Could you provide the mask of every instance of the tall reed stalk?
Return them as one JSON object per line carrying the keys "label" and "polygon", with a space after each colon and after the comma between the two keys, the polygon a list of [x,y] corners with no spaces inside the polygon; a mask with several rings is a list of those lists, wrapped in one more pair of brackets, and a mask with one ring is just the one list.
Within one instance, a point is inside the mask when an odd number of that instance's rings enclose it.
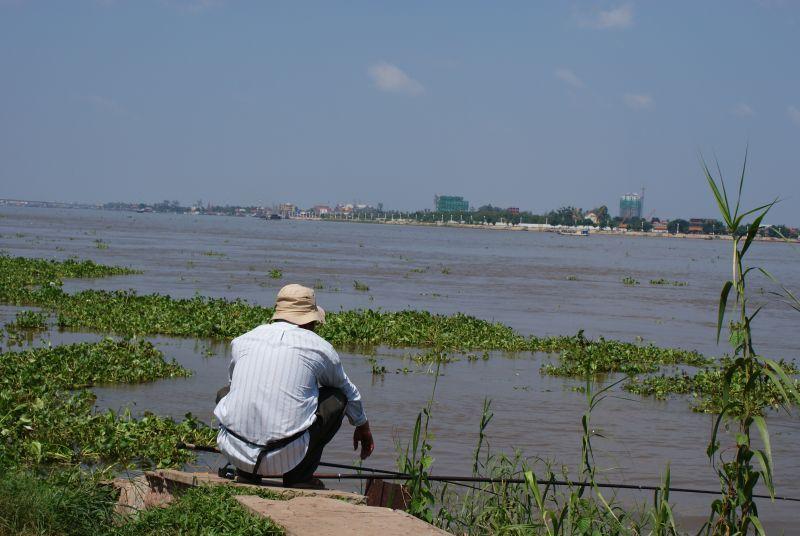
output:
{"label": "tall reed stalk", "polygon": [[[721,171],[717,165],[718,177],[714,177],[704,160],[702,164],[705,176],[714,196],[732,243],[731,279],[725,282],[720,295],[717,322],[717,343],[720,338],[728,307],[729,296],[733,291],[734,305],[729,317],[730,341],[733,353],[732,359],[723,366],[723,403],[721,411],[714,423],[707,454],[719,478],[722,492],[721,497],[713,502],[709,519],[703,528],[706,534],[721,535],[757,533],[765,534],[753,495],[757,483],[761,480],[771,495],[775,493],[773,478],[774,467],[768,429],[755,393],[763,385],[771,385],[780,392],[785,403],[793,400],[800,402],[800,398],[793,382],[776,361],[759,355],[753,346],[752,323],[762,307],[749,308],[747,289],[748,279],[754,270],[767,274],[762,268],[747,265],[745,259],[756,237],[762,221],[777,200],[750,210],[741,209],[742,192],[747,166],[746,152],[735,201],[729,198]],[[735,428],[735,443],[729,447],[722,448],[722,441],[726,439],[720,432],[720,425]],[[738,401],[731,399],[732,384],[740,382],[744,386]],[[760,436],[761,448],[752,445],[751,434],[754,424]],[[737,402],[744,409],[735,417],[730,411]],[[752,223],[743,222],[749,216],[753,217]]]}

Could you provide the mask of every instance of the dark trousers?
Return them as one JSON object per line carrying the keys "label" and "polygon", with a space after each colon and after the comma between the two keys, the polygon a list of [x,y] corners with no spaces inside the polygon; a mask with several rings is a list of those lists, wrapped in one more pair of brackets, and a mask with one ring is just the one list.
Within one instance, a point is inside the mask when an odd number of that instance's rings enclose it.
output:
{"label": "dark trousers", "polygon": [[[309,446],[306,454],[302,461],[294,468],[283,475],[284,484],[289,485],[310,480],[319,465],[324,447],[330,442],[338,431],[342,423],[347,402],[347,398],[341,390],[330,387],[320,387],[319,392],[318,407],[315,414],[316,418],[313,424],[309,427]],[[218,391],[216,397],[217,404],[229,391],[231,387],[225,386]],[[249,473],[239,470],[240,474],[253,479],[259,479],[258,475]]]}
{"label": "dark trousers", "polygon": [[318,405],[315,421],[308,430],[310,438],[307,453],[301,462],[294,468],[283,475],[284,485],[290,485],[310,480],[319,465],[324,447],[330,442],[338,431],[342,423],[347,403],[347,398],[341,390],[330,387],[320,387]]}

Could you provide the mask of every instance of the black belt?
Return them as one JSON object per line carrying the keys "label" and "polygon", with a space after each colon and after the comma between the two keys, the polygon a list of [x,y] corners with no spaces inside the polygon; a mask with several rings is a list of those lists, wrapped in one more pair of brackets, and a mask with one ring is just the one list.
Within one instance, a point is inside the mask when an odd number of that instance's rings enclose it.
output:
{"label": "black belt", "polygon": [[304,435],[307,429],[302,430],[288,437],[276,440],[270,441],[264,445],[257,444],[238,434],[232,430],[222,425],[219,425],[228,433],[239,440],[267,452],[271,452],[279,449],[291,443],[303,435]]}
{"label": "black belt", "polygon": [[253,469],[253,473],[256,473],[263,458],[267,453],[275,451],[288,445],[305,434],[308,429],[302,430],[288,437],[276,440],[270,441],[264,445],[260,445],[245,438],[235,432],[224,426],[220,425],[225,431],[234,437],[248,444],[260,449]]}

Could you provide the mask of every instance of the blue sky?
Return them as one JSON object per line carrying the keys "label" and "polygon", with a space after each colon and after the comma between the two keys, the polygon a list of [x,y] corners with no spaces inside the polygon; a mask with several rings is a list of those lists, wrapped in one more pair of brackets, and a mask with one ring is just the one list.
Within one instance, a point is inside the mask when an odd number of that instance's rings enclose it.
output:
{"label": "blue sky", "polygon": [[0,197],[85,201],[181,199],[240,204],[370,202],[404,210],[431,206],[434,193],[463,194],[474,205],[489,203],[542,211],[568,204],[588,209],[606,203],[615,214],[619,194],[646,187],[646,211],[662,217],[714,216],[714,208],[698,165],[698,152],[715,157],[733,181],[748,142],[751,156],[747,196],[753,203],[782,196],[771,221],[800,225],[800,3],[791,1],[549,2],[249,2],[229,0],[0,1]]}

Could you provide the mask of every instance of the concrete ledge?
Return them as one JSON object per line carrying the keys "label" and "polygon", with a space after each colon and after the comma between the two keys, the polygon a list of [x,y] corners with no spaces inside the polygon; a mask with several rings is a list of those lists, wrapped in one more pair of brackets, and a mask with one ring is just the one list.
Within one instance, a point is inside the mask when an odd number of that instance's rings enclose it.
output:
{"label": "concrete ledge", "polygon": [[319,496],[297,497],[287,501],[265,499],[251,495],[236,496],[237,501],[253,514],[270,519],[284,528],[287,536],[404,536],[408,535],[431,536],[441,536],[449,534],[402,511],[354,504]]}
{"label": "concrete ledge", "polygon": [[189,472],[174,470],[145,471],[145,476],[151,489],[156,492],[172,494],[177,491],[191,487],[207,485],[231,485],[237,487],[262,489],[268,491],[284,501],[298,497],[321,497],[335,499],[359,505],[365,505],[367,501],[365,495],[335,490],[311,490],[288,488],[283,487],[282,482],[265,480],[261,485],[242,483],[223,478],[216,474],[204,472]]}

